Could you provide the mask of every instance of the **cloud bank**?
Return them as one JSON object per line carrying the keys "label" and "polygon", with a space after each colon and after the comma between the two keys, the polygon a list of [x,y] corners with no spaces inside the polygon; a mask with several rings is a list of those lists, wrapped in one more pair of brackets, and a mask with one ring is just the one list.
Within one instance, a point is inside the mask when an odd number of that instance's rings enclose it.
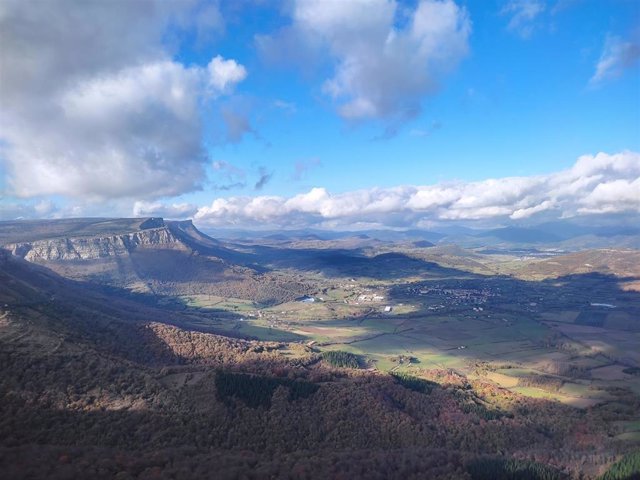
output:
{"label": "cloud bank", "polygon": [[401,186],[390,188],[375,188],[332,195],[326,188],[316,187],[305,193],[286,198],[279,196],[241,196],[215,199],[210,205],[199,208],[193,217],[199,224],[210,226],[281,226],[285,227],[324,226],[346,226],[362,222],[379,225],[408,227],[431,221],[472,221],[479,220],[516,221],[544,215],[550,218],[565,218],[589,214],[640,213],[640,153],[626,151],[616,154],[599,153],[580,157],[570,169],[546,175],[526,177],[510,177],[473,182],[464,182],[419,186]]}

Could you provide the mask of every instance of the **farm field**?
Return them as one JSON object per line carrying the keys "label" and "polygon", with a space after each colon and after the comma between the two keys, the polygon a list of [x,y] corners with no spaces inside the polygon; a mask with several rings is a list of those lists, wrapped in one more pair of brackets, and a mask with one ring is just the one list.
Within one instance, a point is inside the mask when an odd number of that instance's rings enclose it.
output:
{"label": "farm field", "polygon": [[[526,281],[500,276],[482,276],[462,272],[457,276],[446,275],[418,280],[404,271],[397,278],[382,280],[359,275],[347,276],[315,275],[317,293],[308,297],[267,307],[242,299],[211,296],[193,296],[183,299],[188,307],[208,314],[205,323],[232,334],[273,341],[297,341],[309,345],[316,351],[339,350],[357,354],[365,367],[387,372],[406,372],[418,376],[428,369],[451,369],[463,375],[484,380],[517,393],[534,398],[546,398],[582,408],[609,401],[608,388],[626,388],[640,395],[640,377],[624,373],[625,366],[640,363],[640,330],[634,319],[640,316],[635,293],[619,289],[616,283],[607,277],[579,278],[560,282]],[[614,302],[615,308],[599,305]]]}

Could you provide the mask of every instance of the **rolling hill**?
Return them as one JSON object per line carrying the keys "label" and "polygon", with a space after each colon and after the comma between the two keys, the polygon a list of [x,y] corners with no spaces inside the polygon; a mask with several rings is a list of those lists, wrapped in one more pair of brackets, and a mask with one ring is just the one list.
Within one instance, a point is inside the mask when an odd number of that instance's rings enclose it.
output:
{"label": "rolling hill", "polygon": [[[638,251],[598,250],[540,260],[482,254],[455,246],[404,241],[393,244],[365,238],[276,240],[247,243],[224,242],[201,233],[192,223],[149,219],[86,219],[0,224],[0,369],[0,464],[6,478],[74,478],[81,472],[94,478],[200,478],[215,470],[221,478],[340,478],[495,478],[496,472],[526,471],[529,478],[594,478],[623,453],[634,447],[638,406],[635,349],[637,294],[620,288],[617,281],[637,277]],[[36,452],[43,461],[27,462]],[[599,302],[616,302],[615,310]]]}
{"label": "rolling hill", "polygon": [[[522,397],[482,381],[467,379],[450,370],[432,372],[438,383],[407,376],[396,376],[332,366],[312,349],[299,344],[239,340],[181,328],[182,314],[150,305],[138,298],[69,279],[4,252],[0,256],[0,367],[0,460],[4,478],[71,478],[80,475],[95,478],[202,478],[215,469],[218,478],[256,477],[334,478],[341,475],[371,478],[474,478],[513,467],[545,473],[545,478],[563,478],[586,467],[578,460],[586,454],[598,459],[610,441],[602,411],[584,412],[559,404]],[[539,463],[521,459],[534,450]],[[38,462],[27,461],[37,453]]]}

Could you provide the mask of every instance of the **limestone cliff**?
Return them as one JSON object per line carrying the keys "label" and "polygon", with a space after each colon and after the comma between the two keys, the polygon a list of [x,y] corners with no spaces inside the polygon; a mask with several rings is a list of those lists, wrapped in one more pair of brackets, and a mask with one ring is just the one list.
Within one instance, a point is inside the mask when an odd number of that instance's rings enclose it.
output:
{"label": "limestone cliff", "polygon": [[14,222],[0,227],[0,248],[28,261],[45,267],[64,277],[82,281],[89,281],[142,292],[151,292],[161,294],[221,294],[223,289],[227,295],[231,281],[233,293],[250,282],[252,291],[264,286],[252,276],[258,271],[250,265],[254,261],[250,254],[236,251],[198,231],[191,221],[165,221],[160,218],[139,219],[78,219],[59,221],[34,221],[23,227],[22,223]]}
{"label": "limestone cliff", "polygon": [[89,237],[67,237],[16,243],[4,246],[15,255],[36,263],[41,262],[75,260],[91,260],[114,256],[128,255],[137,248],[147,246],[160,246],[164,248],[173,248],[182,249],[186,248],[166,226],[158,228],[152,228],[124,234]]}

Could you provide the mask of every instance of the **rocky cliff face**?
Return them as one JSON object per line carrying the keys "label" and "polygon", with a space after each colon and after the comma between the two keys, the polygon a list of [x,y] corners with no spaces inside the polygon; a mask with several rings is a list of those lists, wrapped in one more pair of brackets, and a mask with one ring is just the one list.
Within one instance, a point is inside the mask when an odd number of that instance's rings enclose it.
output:
{"label": "rocky cliff face", "polygon": [[[28,232],[21,224],[5,226],[5,230],[14,229],[2,237],[2,227],[0,223],[0,250],[47,268],[64,277],[138,291],[168,294],[220,293],[220,289],[230,281],[239,288],[244,288],[244,281],[250,282],[252,291],[263,285],[252,277],[256,270],[247,270],[241,265],[247,261],[246,255],[227,248],[219,242],[199,232],[190,221],[164,221],[160,218],[144,219],[79,219],[60,225],[55,220],[35,223]],[[13,241],[2,240],[13,237]]]}
{"label": "rocky cliff face", "polygon": [[64,261],[71,260],[91,260],[115,256],[127,255],[137,248],[147,246],[161,246],[167,248],[173,248],[184,249],[185,247],[167,227],[151,228],[135,232],[119,235],[88,237],[69,237],[18,243],[6,245],[5,248],[15,255],[32,262]]}

